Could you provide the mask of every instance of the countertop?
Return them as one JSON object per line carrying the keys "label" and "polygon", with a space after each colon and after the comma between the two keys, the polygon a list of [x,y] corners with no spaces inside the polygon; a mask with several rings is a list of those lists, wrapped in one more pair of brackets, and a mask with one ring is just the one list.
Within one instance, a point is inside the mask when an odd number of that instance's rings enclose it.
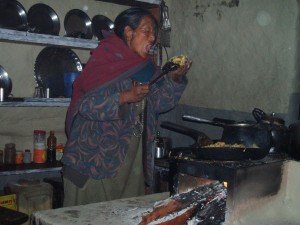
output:
{"label": "countertop", "polygon": [[163,200],[169,198],[169,192],[160,193],[131,198],[110,201],[70,207],[42,211],[38,211],[32,214],[32,220],[33,224],[38,225],[90,225],[94,224],[103,225],[133,225],[138,224],[141,220],[142,214],[152,209],[155,203],[155,202]]}

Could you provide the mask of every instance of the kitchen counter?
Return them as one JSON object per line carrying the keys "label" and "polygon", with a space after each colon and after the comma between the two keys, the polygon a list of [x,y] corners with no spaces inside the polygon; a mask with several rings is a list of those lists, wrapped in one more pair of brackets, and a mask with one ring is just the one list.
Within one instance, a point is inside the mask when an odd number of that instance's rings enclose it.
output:
{"label": "kitchen counter", "polygon": [[167,192],[162,193],[131,198],[110,201],[77,206],[68,207],[56,209],[41,211],[34,212],[32,215],[32,224],[35,225],[89,225],[93,224],[104,225],[108,224],[119,225],[133,225],[137,224],[141,221],[141,217],[143,213],[153,208],[155,202],[163,200],[169,198],[169,193]]}

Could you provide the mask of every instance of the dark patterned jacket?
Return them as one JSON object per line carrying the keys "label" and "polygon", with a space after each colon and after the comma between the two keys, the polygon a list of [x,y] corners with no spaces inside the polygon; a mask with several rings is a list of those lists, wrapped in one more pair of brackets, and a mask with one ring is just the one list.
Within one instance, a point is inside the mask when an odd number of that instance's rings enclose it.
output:
{"label": "dark patterned jacket", "polygon": [[[132,80],[128,77],[93,90],[86,94],[80,101],[77,115],[74,118],[67,142],[65,148],[65,152],[62,160],[64,164],[81,173],[95,179],[111,178],[115,176],[124,160],[133,132],[133,126],[136,118],[135,111],[135,103],[119,105],[119,98],[120,92],[129,89],[132,84]],[[147,127],[145,148],[143,153],[146,160],[144,162],[144,173],[146,182],[151,185],[153,176],[152,172],[153,160],[153,156],[152,152],[158,116],[160,113],[168,111],[176,106],[185,88],[187,81],[185,75],[180,84],[167,77],[162,79],[157,83],[151,86],[151,90],[147,96],[147,116],[146,121]]]}

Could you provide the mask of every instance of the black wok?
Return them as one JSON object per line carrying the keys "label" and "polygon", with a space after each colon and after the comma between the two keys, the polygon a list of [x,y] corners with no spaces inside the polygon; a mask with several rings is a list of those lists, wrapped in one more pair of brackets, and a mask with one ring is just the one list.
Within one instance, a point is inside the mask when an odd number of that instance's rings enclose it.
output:
{"label": "black wok", "polygon": [[186,121],[208,124],[215,126],[222,127],[223,131],[221,140],[228,144],[242,144],[249,148],[257,147],[262,148],[270,148],[270,135],[268,130],[256,123],[244,122],[238,123],[233,121],[227,122],[223,122],[227,120],[217,120],[213,121],[200,118],[188,115],[182,115],[182,119]]}
{"label": "black wok", "polygon": [[177,156],[181,154],[192,154],[198,159],[214,160],[231,161],[249,160],[250,159],[254,160],[261,159],[267,155],[270,149],[264,148],[258,148],[260,147],[255,148],[247,147],[243,148],[235,147],[204,147],[207,145],[211,144],[212,142],[204,133],[190,128],[169,122],[165,121],[161,123],[161,127],[172,131],[177,132],[190,137],[194,139],[195,143],[189,147],[180,147],[171,149],[171,156]]}
{"label": "black wok", "polygon": [[29,32],[37,33],[55,35],[59,35],[60,27],[60,21],[58,16],[54,10],[49,6],[45,4],[40,3],[33,5],[29,10],[27,15],[28,19]]}
{"label": "black wok", "polygon": [[88,15],[83,11],[79,9],[71,9],[66,15],[64,19],[64,25],[66,33],[66,36],[87,39],[92,39],[93,35],[92,28],[92,22]]}
{"label": "black wok", "polygon": [[24,31],[27,30],[27,14],[25,9],[21,3],[15,0],[1,0],[0,3],[0,27],[3,28],[18,30]]}
{"label": "black wok", "polygon": [[112,32],[114,28],[114,23],[107,17],[103,15],[97,15],[92,18],[92,28],[93,34],[99,39],[97,40],[102,40],[104,37],[103,33],[101,32],[105,31]]}

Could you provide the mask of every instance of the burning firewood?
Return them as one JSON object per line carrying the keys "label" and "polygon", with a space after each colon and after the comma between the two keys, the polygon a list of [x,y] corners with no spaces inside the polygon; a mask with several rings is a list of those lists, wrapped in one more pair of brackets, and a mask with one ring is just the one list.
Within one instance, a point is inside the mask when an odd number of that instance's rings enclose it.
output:
{"label": "burning firewood", "polygon": [[184,193],[178,194],[171,197],[163,201],[157,203],[154,207],[152,211],[147,213],[142,216],[142,220],[138,225],[185,225],[189,220],[193,218],[199,221],[203,221],[214,220],[223,221],[225,217],[226,188],[218,182],[215,182],[209,185],[202,186]]}

